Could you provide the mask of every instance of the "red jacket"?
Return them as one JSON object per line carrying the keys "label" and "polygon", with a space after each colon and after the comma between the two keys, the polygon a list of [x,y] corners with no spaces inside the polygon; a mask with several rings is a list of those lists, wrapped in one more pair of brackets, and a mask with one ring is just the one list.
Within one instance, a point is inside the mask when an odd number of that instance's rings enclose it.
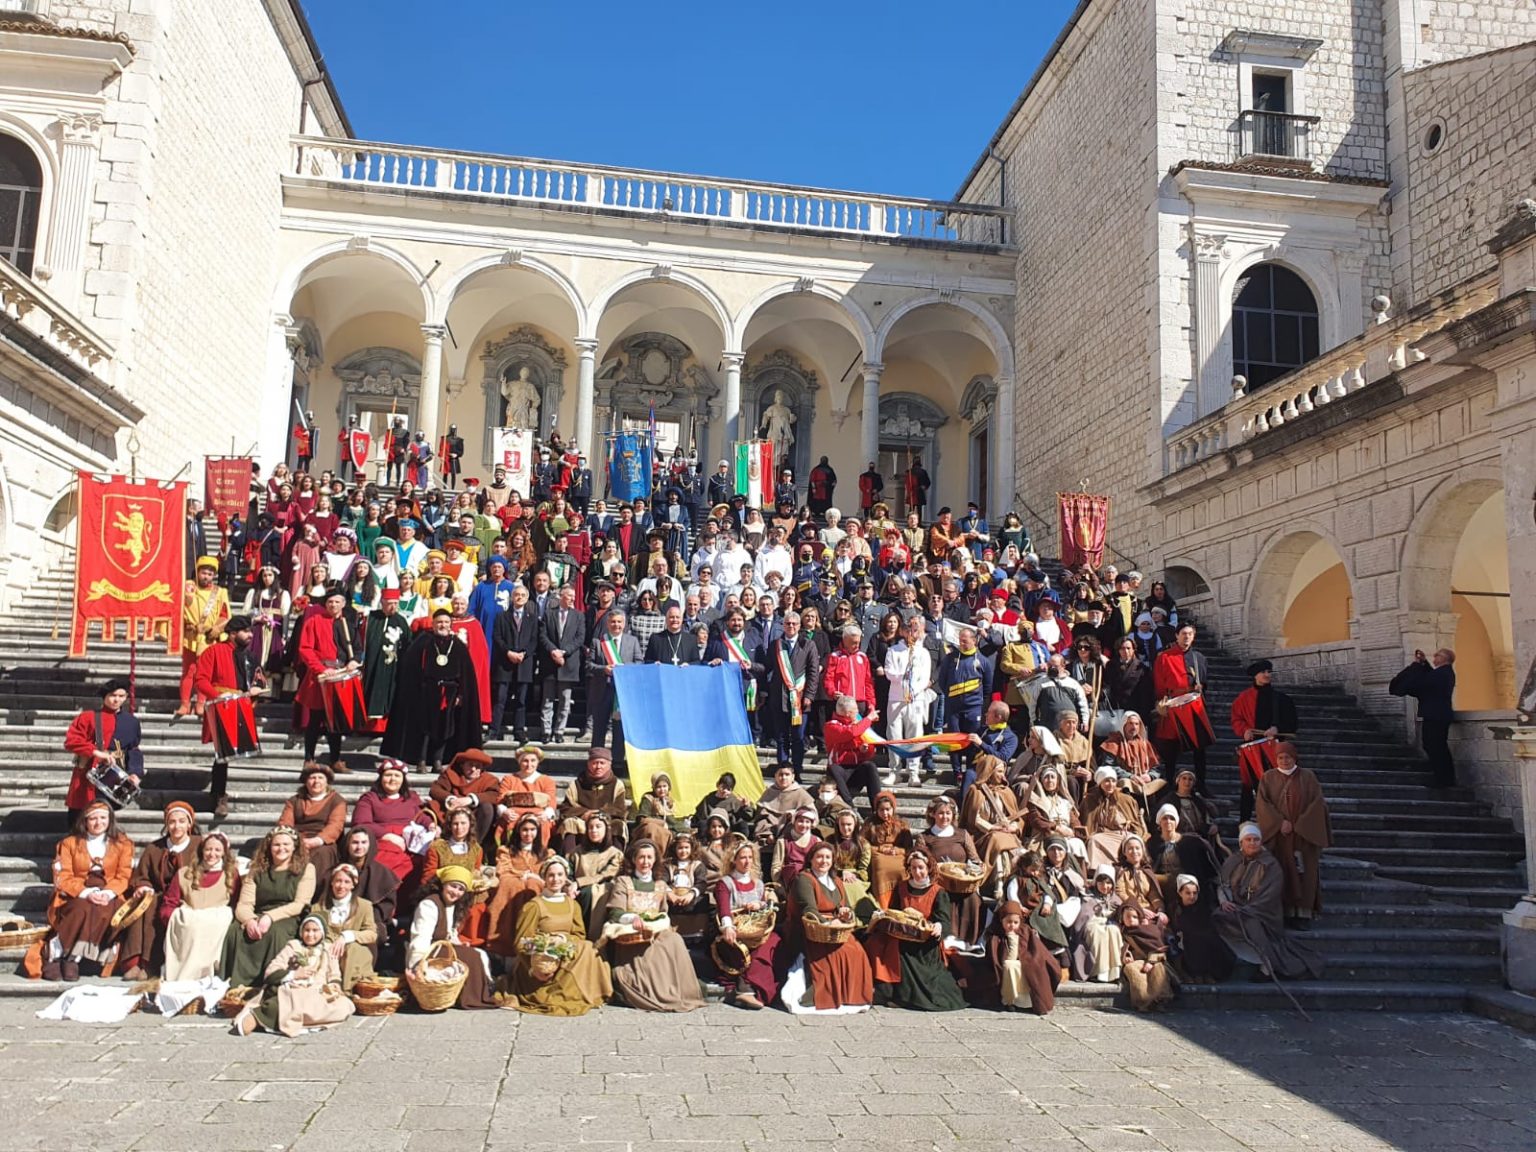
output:
{"label": "red jacket", "polygon": [[847,766],[869,761],[874,758],[874,748],[860,738],[870,727],[873,721],[868,717],[849,723],[834,716],[825,725],[823,734],[829,763]]}
{"label": "red jacket", "polygon": [[824,689],[833,698],[845,694],[853,698],[866,713],[874,709],[876,701],[872,670],[868,656],[860,650],[849,654],[840,647],[828,655],[823,680]]}
{"label": "red jacket", "polygon": [[301,628],[297,656],[301,678],[295,702],[307,710],[323,709],[324,703],[318,678],[319,674],[339,666],[339,660],[335,638],[335,620],[323,612],[305,619]]}

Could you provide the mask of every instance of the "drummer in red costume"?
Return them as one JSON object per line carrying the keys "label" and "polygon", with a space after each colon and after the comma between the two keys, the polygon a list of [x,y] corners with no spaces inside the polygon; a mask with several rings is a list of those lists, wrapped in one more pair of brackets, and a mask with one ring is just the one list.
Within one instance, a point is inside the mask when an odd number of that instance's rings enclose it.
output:
{"label": "drummer in red costume", "polygon": [[101,686],[101,708],[83,710],[72,723],[64,738],[64,749],[77,757],[66,800],[71,828],[84,809],[96,799],[97,792],[88,775],[95,765],[110,762],[116,756],[129,776],[142,780],[145,771],[139,746],[141,735],[138,720],[128,708],[129,687],[125,680],[111,679]]}
{"label": "drummer in red costume", "polygon": [[1165,775],[1176,777],[1179,756],[1184,750],[1191,752],[1198,791],[1206,792],[1206,764],[1205,749],[1214,743],[1214,733],[1205,709],[1203,690],[1209,679],[1205,656],[1193,649],[1196,632],[1194,626],[1186,623],[1178,630],[1176,644],[1161,652],[1153,665],[1153,688],[1159,703],[1159,718],[1155,733],[1157,750],[1163,761]]}
{"label": "drummer in red costume", "polygon": [[357,634],[355,619],[347,610],[347,595],[342,589],[333,587],[326,593],[323,612],[306,619],[301,628],[298,645],[298,660],[301,678],[295,701],[298,723],[303,727],[305,767],[315,763],[316,750],[322,733],[326,738],[332,771],[339,774],[351,771],[341,759],[341,733],[330,731],[327,725],[321,683],[323,674],[339,671],[353,673],[361,667],[365,649]]}
{"label": "drummer in red costume", "polygon": [[[214,815],[221,819],[229,814],[228,782],[228,759],[215,735],[215,725],[218,721],[214,709],[208,707],[209,702],[219,697],[239,693],[251,698],[265,691],[266,677],[251,646],[254,628],[248,616],[237,616],[230,619],[225,628],[226,639],[208,647],[199,656],[193,672],[194,688],[203,705],[202,743],[215,745],[215,753],[211,768],[210,790],[214,800]],[[254,714],[247,717],[254,726]]]}

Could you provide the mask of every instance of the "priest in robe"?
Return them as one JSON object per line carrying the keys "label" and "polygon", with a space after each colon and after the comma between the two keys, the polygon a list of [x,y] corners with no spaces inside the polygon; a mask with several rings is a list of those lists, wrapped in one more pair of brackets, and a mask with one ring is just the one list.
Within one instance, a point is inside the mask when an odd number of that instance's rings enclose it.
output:
{"label": "priest in robe", "polygon": [[1265,846],[1276,859],[1284,878],[1282,901],[1287,928],[1309,929],[1313,917],[1321,910],[1319,868],[1322,851],[1331,845],[1331,829],[1328,809],[1316,774],[1298,764],[1297,749],[1288,741],[1277,745],[1277,767],[1260,778],[1256,798],[1256,815]]}
{"label": "priest in robe", "polygon": [[451,613],[445,608],[435,611],[430,630],[416,636],[406,650],[400,668],[394,707],[390,711],[381,750],[383,756],[400,759],[421,769],[430,764],[436,772],[461,751],[482,745],[482,727],[479,719],[480,689],[469,646],[454,633]]}

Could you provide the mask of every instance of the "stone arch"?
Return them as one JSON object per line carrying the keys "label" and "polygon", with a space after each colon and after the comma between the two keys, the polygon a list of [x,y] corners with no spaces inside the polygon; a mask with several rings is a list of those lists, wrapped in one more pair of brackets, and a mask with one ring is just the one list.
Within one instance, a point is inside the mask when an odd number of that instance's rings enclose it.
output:
{"label": "stone arch", "polygon": [[1211,594],[1213,586],[1199,565],[1187,557],[1175,556],[1165,560],[1160,578],[1167,588],[1169,594],[1178,602],[1206,597]]}
{"label": "stone arch", "polygon": [[1513,708],[1516,691],[1508,559],[1504,520],[1504,487],[1498,467],[1488,465],[1462,471],[1441,482],[1422,504],[1410,527],[1402,573],[1402,602],[1412,621],[1424,626],[1412,639],[1413,646],[1428,649],[1443,644],[1457,651],[1457,707],[1468,711]]}
{"label": "stone arch", "polygon": [[879,326],[876,335],[874,351],[870,358],[873,363],[884,361],[887,341],[898,322],[905,316],[921,308],[936,305],[953,307],[970,315],[978,322],[987,335],[987,344],[997,362],[997,377],[1011,380],[1014,376],[1014,364],[1011,343],[1002,326],[994,316],[981,306],[963,295],[937,292],[911,298],[897,305]]}
{"label": "stone arch", "polygon": [[605,312],[613,300],[628,287],[650,281],[657,281],[679,285],[689,290],[708,306],[707,311],[717,321],[726,352],[738,350],[738,332],[723,301],[716,291],[701,279],[690,273],[664,265],[639,269],[619,278],[602,291],[586,312],[580,338],[596,339]]}
{"label": "stone arch", "polygon": [[851,323],[853,332],[859,343],[861,353],[866,360],[877,342],[875,330],[867,314],[851,295],[839,292],[826,285],[801,280],[782,283],[765,290],[736,316],[735,331],[743,337],[748,333],[751,322],[764,307],[776,299],[793,294],[808,294],[820,297],[833,303]]}
{"label": "stone arch", "polygon": [[578,322],[578,331],[585,331],[588,326],[588,311],[574,283],[558,268],[541,259],[521,253],[508,253],[480,258],[463,267],[445,284],[436,297],[442,304],[431,323],[440,324],[447,318],[460,291],[468,282],[481,273],[494,269],[508,267],[530,271],[552,282],[559,290],[574,311]]}
{"label": "stone arch", "polygon": [[286,313],[308,274],[327,263],[339,258],[351,256],[378,257],[404,272],[418,291],[421,300],[420,321],[425,324],[427,317],[437,315],[435,295],[423,274],[411,258],[388,244],[383,244],[366,237],[354,237],[350,239],[335,241],[312,250],[291,265],[277,284],[273,299],[273,312],[279,314]]}
{"label": "stone arch", "polygon": [[522,378],[532,384],[539,398],[533,429],[537,438],[551,430],[559,412],[564,393],[563,375],[568,363],[564,350],[548,340],[542,332],[529,325],[520,325],[496,340],[487,340],[480,356],[485,407],[483,462],[489,467],[492,456],[492,428],[505,426],[509,404],[502,391],[503,383]]}
{"label": "stone arch", "polygon": [[1233,307],[1238,281],[1251,269],[1261,264],[1273,264],[1296,274],[1311,292],[1319,310],[1319,350],[1322,354],[1337,346],[1344,339],[1343,304],[1336,272],[1330,268],[1325,255],[1282,243],[1272,246],[1254,247],[1233,259],[1222,268],[1219,289],[1222,312],[1223,329],[1227,334],[1228,363],[1231,359],[1231,330]]}
{"label": "stone arch", "polygon": [[1350,640],[1353,613],[1352,578],[1343,550],[1325,529],[1305,521],[1288,525],[1273,538],[1255,566],[1248,590],[1245,635],[1250,649],[1275,651]]}
{"label": "stone arch", "polygon": [[775,393],[784,392],[786,405],[796,415],[792,429],[794,437],[788,462],[775,460],[775,471],[788,466],[792,471],[796,485],[803,488],[814,464],[812,458],[812,436],[818,392],[820,388],[819,376],[786,350],[774,350],[750,365],[743,372],[741,393],[742,429],[754,436],[762,433],[764,412],[775,402]]}
{"label": "stone arch", "polygon": [[72,479],[68,485],[59,492],[49,501],[48,510],[42,522],[42,530],[45,535],[50,534],[69,547],[73,548],[75,542],[68,534],[78,515],[78,484]]}

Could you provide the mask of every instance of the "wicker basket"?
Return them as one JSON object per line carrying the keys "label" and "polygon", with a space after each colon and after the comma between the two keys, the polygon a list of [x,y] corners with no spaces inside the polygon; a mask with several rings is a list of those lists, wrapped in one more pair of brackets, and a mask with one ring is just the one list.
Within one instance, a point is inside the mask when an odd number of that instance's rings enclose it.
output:
{"label": "wicker basket", "polygon": [[978,890],[986,880],[987,873],[985,868],[978,872],[971,872],[965,864],[953,861],[945,861],[938,864],[936,875],[939,886],[952,895],[961,896],[969,896]]}
{"label": "wicker basket", "polygon": [[254,989],[247,986],[231,986],[218,1002],[216,1006],[220,1015],[229,1018],[235,1017],[243,1010]]}
{"label": "wicker basket", "polygon": [[417,965],[407,970],[406,981],[418,1006],[425,1012],[442,1012],[455,1003],[468,977],[467,967],[454,981],[434,981],[426,979],[427,972],[461,966],[452,947],[447,941],[436,941]]}
{"label": "wicker basket", "polygon": [[738,942],[750,949],[760,945],[773,929],[776,921],[776,910],[770,906],[758,910],[732,913],[732,920]]}
{"label": "wicker basket", "polygon": [[916,921],[897,915],[891,914],[882,910],[875,913],[873,923],[895,938],[916,943],[927,942],[933,939],[932,924],[926,920]]}
{"label": "wicker basket", "polygon": [[11,916],[0,918],[0,948],[25,948],[46,937],[49,931],[48,925],[33,925],[22,917]]}
{"label": "wicker basket", "polygon": [[353,991],[355,996],[371,999],[376,998],[386,991],[394,993],[399,992],[401,982],[399,977],[388,977],[376,975],[359,978],[355,983]]}
{"label": "wicker basket", "polygon": [[355,1007],[357,1015],[367,1017],[380,1017],[393,1015],[404,1002],[404,998],[391,991],[387,995],[365,996],[355,993],[350,997]]}
{"label": "wicker basket", "polygon": [[560,970],[562,963],[561,958],[542,952],[524,954],[530,978],[541,985],[552,981]]}
{"label": "wicker basket", "polygon": [[810,942],[830,946],[841,945],[850,939],[857,925],[852,921],[835,921],[823,919],[818,913],[808,912],[802,917],[802,924],[805,936]]}

